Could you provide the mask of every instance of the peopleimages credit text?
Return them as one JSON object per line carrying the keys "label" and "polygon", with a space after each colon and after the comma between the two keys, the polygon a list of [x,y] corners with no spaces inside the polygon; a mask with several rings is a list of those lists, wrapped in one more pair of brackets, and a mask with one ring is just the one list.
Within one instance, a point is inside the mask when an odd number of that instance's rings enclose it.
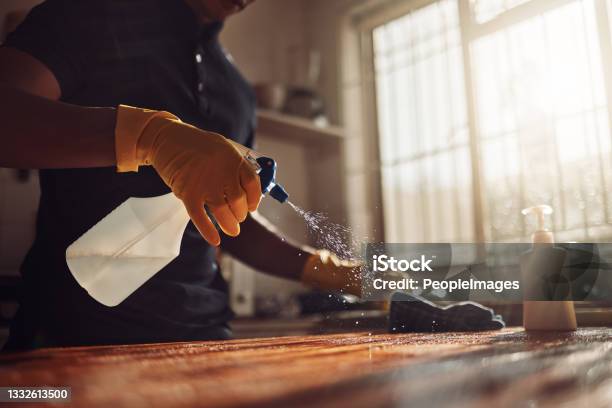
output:
{"label": "peopleimages credit text", "polygon": [[381,290],[444,290],[450,293],[456,290],[484,290],[493,291],[497,293],[501,293],[505,290],[517,290],[521,287],[519,281],[498,281],[470,279],[445,280],[441,281],[424,278],[419,286],[418,280],[408,278],[397,280],[388,280],[381,278],[376,278],[373,282],[374,289]]}
{"label": "peopleimages credit text", "polygon": [[386,301],[393,292],[400,291],[432,301],[500,301],[513,303],[526,301],[578,301],[609,302],[612,297],[612,279],[606,279],[612,269],[612,243],[560,243],[541,245],[526,243],[410,243],[368,242],[363,245],[363,265],[360,269],[361,281],[361,298],[368,301]]}
{"label": "peopleimages credit text", "polygon": [[[516,290],[520,289],[520,282],[516,280],[509,281],[499,280],[460,279],[442,280],[423,278],[419,280],[411,278],[391,279],[387,279],[379,277],[374,279],[372,283],[375,290],[443,290],[451,293],[456,290],[485,290],[500,293],[506,290]],[[434,259],[428,258],[424,255],[410,260],[404,259],[397,259],[392,256],[378,254],[372,256],[372,271],[377,273],[384,272],[433,272],[431,264]]]}

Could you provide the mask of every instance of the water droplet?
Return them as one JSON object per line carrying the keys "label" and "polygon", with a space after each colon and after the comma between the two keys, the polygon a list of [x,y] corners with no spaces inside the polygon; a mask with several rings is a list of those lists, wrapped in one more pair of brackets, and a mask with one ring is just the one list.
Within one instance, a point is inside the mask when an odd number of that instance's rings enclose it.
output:
{"label": "water droplet", "polygon": [[307,211],[302,209],[291,202],[287,202],[304,220],[308,229],[308,232],[317,247],[321,249],[326,249],[332,252],[342,259],[352,261],[362,261],[361,253],[362,247],[362,243],[365,238],[361,241],[357,240],[350,227],[332,222],[325,214],[313,211]]}

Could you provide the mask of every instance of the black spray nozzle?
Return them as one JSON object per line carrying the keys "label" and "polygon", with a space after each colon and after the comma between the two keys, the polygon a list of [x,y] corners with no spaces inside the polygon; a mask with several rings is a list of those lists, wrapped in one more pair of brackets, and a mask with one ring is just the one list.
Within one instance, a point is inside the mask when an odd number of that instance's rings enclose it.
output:
{"label": "black spray nozzle", "polygon": [[270,191],[269,195],[281,203],[285,203],[288,200],[289,196],[288,194],[281,185],[277,184],[270,190]]}
{"label": "black spray nozzle", "polygon": [[256,159],[261,169],[259,174],[262,190],[262,194],[266,194],[269,193],[271,197],[282,203],[286,202],[289,196],[282,186],[276,184],[275,175],[276,177],[276,164],[273,159],[266,157],[261,157]]}

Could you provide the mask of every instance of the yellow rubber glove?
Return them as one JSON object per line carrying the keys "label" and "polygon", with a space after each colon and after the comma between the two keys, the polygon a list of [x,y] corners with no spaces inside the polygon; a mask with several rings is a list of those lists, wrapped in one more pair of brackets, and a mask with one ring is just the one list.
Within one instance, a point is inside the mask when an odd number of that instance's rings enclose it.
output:
{"label": "yellow rubber glove", "polygon": [[239,223],[245,220],[249,211],[257,210],[262,194],[259,178],[252,167],[226,138],[218,134],[201,130],[182,122],[175,116],[167,112],[154,111],[120,105],[118,109],[115,133],[115,146],[118,172],[138,171],[139,165],[152,165],[178,198],[182,200],[190,217],[202,235],[211,245],[218,246],[221,238],[203,207],[207,205],[223,232],[231,236],[237,236],[240,231]]}
{"label": "yellow rubber glove", "polygon": [[363,263],[357,262],[340,260],[336,255],[326,250],[319,250],[314,254],[310,255],[303,268],[301,282],[318,290],[324,290],[339,291],[357,296],[361,296],[361,285],[362,281],[360,269]]}

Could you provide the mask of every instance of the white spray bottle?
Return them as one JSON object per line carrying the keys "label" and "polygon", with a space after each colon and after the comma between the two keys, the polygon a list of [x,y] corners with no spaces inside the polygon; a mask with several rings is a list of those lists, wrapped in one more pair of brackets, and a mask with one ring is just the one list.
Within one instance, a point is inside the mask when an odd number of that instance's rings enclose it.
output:
{"label": "white spray bottle", "polygon": [[[173,193],[151,198],[129,198],[95,225],[66,249],[66,262],[76,281],[97,301],[107,306],[115,306],[119,304],[178,256],[184,231],[189,221],[189,217],[182,202]],[[268,194],[281,203],[287,201],[288,195],[282,187],[276,183],[276,164],[274,160],[260,155],[245,146],[232,142],[236,148],[253,167],[260,177],[263,195]]]}
{"label": "white spray bottle", "polygon": [[525,300],[523,302],[523,322],[525,330],[556,331],[572,331],[577,329],[577,324],[573,301],[569,300],[555,301],[533,300],[534,299],[545,299],[547,295],[543,294],[543,278],[556,274],[563,266],[566,255],[566,250],[554,246],[554,236],[552,232],[545,228],[545,216],[553,213],[553,209],[546,205],[540,205],[522,210],[523,215],[535,215],[537,219],[537,229],[532,236],[533,248],[522,255],[520,262]]}

